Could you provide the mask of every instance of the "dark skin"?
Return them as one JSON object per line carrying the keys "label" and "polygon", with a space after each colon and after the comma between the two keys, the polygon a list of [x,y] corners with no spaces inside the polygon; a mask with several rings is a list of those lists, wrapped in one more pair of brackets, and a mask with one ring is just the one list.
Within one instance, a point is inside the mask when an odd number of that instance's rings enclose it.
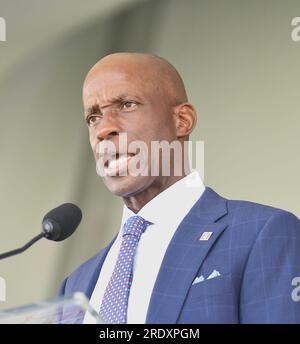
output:
{"label": "dark skin", "polygon": [[[150,151],[151,141],[158,141],[165,140],[169,142],[177,140],[182,144],[189,136],[196,124],[196,113],[193,106],[187,100],[185,90],[179,74],[167,61],[151,55],[132,53],[118,53],[104,57],[91,69],[85,80],[83,88],[83,99],[85,115],[89,130],[90,142],[96,160],[97,158],[97,145],[104,140],[109,140],[117,145],[119,133],[127,133],[128,144],[136,139],[145,142]],[[147,176],[104,176],[103,180],[108,189],[114,194],[122,197],[127,207],[136,213],[153,198],[180,179],[184,177],[184,173],[180,176],[161,176],[151,176],[149,172]],[[188,159],[187,152],[183,152],[183,161]]]}

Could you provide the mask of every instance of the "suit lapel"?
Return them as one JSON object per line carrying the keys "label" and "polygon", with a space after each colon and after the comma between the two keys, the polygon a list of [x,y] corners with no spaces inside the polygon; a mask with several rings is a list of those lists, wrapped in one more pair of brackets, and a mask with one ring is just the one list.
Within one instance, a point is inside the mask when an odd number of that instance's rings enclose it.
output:
{"label": "suit lapel", "polygon": [[[227,214],[227,209],[226,200],[222,198],[207,186],[203,194],[183,220],[177,229],[167,249],[152,292],[147,314],[146,323],[176,323],[178,318],[187,294],[198,271],[211,248],[226,227],[226,224],[220,223],[216,221]],[[205,232],[213,232],[208,240],[199,240],[201,236]]]}

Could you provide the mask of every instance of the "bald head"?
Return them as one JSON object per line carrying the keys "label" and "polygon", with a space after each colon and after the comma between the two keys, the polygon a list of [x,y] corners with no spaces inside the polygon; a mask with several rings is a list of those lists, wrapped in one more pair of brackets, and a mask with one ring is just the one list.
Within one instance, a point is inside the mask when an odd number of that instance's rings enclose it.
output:
{"label": "bald head", "polygon": [[137,79],[142,85],[146,85],[157,91],[163,96],[167,98],[172,105],[176,105],[187,102],[187,96],[182,79],[175,67],[166,60],[160,57],[154,55],[141,53],[115,53],[106,56],[98,61],[92,68],[87,75],[85,80],[84,85],[88,84],[90,80],[101,73],[108,71],[116,71],[121,70],[126,73],[132,78]]}

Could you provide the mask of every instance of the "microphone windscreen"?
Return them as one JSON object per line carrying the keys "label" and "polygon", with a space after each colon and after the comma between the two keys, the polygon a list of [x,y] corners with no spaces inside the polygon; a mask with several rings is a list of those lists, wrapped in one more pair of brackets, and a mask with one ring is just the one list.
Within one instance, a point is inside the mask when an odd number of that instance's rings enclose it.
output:
{"label": "microphone windscreen", "polygon": [[57,241],[61,241],[69,237],[76,229],[80,223],[82,218],[82,213],[79,207],[71,203],[65,203],[53,209],[47,213],[44,217],[42,222],[43,230],[47,239]]}

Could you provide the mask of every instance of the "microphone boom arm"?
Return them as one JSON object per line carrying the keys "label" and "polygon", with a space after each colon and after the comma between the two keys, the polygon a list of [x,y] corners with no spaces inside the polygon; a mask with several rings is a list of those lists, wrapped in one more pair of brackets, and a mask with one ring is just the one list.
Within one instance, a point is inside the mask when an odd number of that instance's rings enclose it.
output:
{"label": "microphone boom arm", "polygon": [[19,254],[23,252],[33,245],[36,242],[41,239],[45,237],[45,233],[43,232],[36,236],[26,244],[20,248],[6,252],[7,253],[0,254],[0,260],[3,259]]}

